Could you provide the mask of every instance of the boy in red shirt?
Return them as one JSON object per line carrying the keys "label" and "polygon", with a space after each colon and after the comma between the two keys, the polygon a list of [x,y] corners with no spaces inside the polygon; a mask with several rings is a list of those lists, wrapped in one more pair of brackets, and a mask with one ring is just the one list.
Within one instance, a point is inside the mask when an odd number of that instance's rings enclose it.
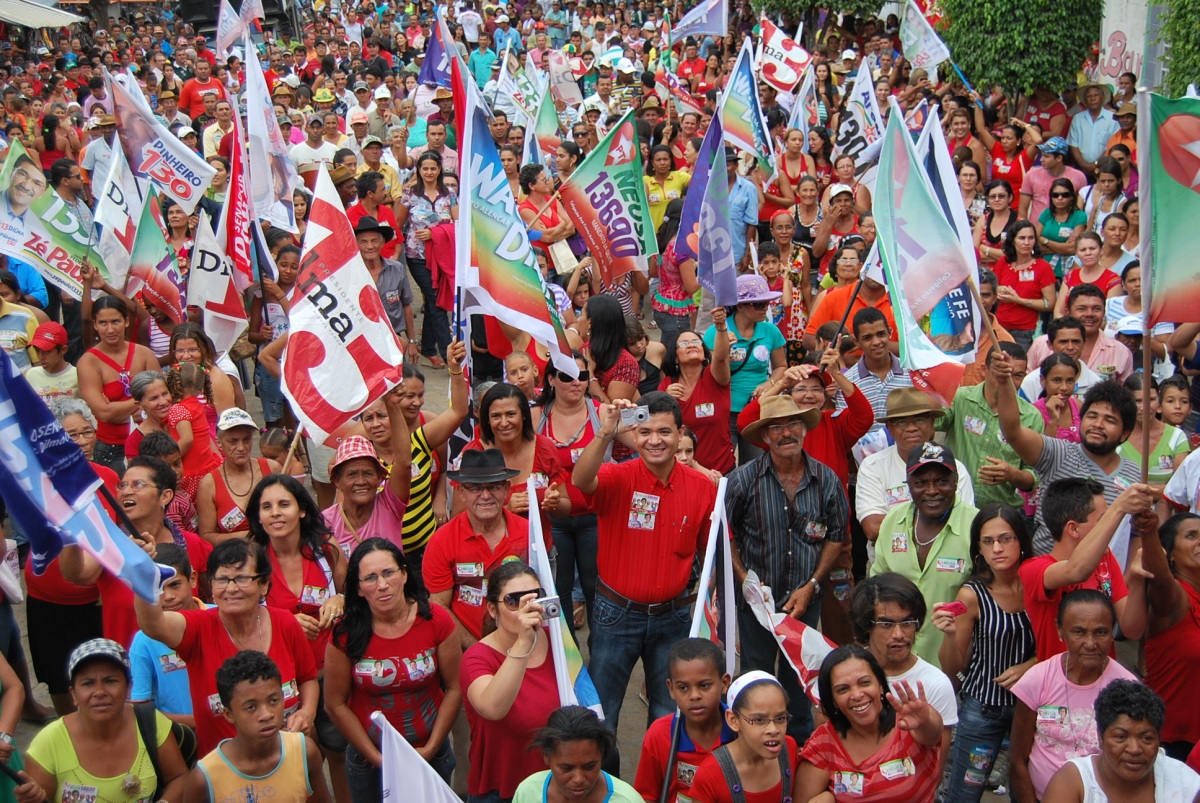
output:
{"label": "boy in red shirt", "polygon": [[1109,548],[1109,543],[1125,516],[1138,514],[1153,508],[1154,500],[1152,489],[1148,485],[1134,484],[1124,490],[1110,507],[1104,500],[1102,486],[1094,480],[1086,478],[1068,478],[1053,482],[1047,488],[1042,502],[1046,524],[1055,542],[1051,553],[1027,559],[1019,569],[1026,611],[1034,631],[1038,661],[1043,661],[1067,650],[1057,630],[1057,612],[1061,598],[1068,592],[1083,588],[1099,590],[1112,600],[1123,635],[1130,639],[1140,639],[1146,624],[1145,572],[1140,561],[1132,556],[1123,575],[1118,561]]}
{"label": "boy in red shirt", "polygon": [[682,713],[684,720],[676,751],[666,803],[674,803],[680,794],[687,796],[697,767],[711,751],[737,737],[727,724],[722,696],[728,689],[731,678],[725,671],[726,661],[722,650],[714,642],[701,638],[688,638],[673,645],[668,655],[668,690],[678,709],[676,713],[659,717],[646,732],[634,786],[646,801],[658,801],[670,757],[669,751],[678,716]]}

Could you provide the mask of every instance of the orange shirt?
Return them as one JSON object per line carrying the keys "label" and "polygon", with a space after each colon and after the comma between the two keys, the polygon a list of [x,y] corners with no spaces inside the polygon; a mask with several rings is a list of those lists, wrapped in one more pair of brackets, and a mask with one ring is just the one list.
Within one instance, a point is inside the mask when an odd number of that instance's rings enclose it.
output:
{"label": "orange shirt", "polygon": [[[829,321],[839,322],[846,310],[849,298],[854,292],[855,285],[831,288],[826,294],[809,319],[805,334],[815,336],[820,326]],[[852,331],[853,317],[859,310],[872,307],[881,311],[887,320],[891,331],[891,340],[896,341],[898,334],[890,298],[885,294],[876,303],[868,303],[860,291],[853,301],[850,314],[846,320],[846,328]]]}

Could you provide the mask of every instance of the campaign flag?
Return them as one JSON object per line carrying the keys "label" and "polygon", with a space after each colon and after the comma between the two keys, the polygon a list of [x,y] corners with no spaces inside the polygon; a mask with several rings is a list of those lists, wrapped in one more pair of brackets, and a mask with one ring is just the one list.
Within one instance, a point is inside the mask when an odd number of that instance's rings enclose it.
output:
{"label": "campaign flag", "polygon": [[728,86],[722,97],[720,115],[726,141],[739,148],[754,153],[761,169],[773,178],[777,171],[775,149],[769,131],[758,92],[758,85],[753,66],[753,49],[747,37],[734,65]]}
{"label": "campaign flag", "polygon": [[787,37],[781,29],[764,15],[761,19],[761,48],[759,67],[763,80],[780,91],[789,92],[795,87],[812,61],[812,56],[797,42]]}
{"label": "campaign flag", "polygon": [[930,107],[927,99],[922,98],[920,102],[905,113],[905,124],[907,129],[911,132],[918,135],[924,130],[929,114]]}
{"label": "campaign flag", "polygon": [[110,80],[109,85],[113,93],[113,105],[120,140],[127,161],[135,177],[153,183],[159,191],[173,199],[190,215],[211,183],[216,170],[176,137],[128,90],[118,81]]}
{"label": "campaign flag", "polygon": [[729,532],[725,504],[727,479],[723,476],[718,483],[716,503],[712,514],[708,539],[698,586],[699,597],[694,608],[689,638],[707,638],[722,648],[726,658],[725,672],[731,675],[735,673],[736,655],[736,613],[734,593],[735,588]]}
{"label": "campaign flag", "polygon": [[[236,272],[232,261],[216,234],[206,213],[202,212],[197,227],[190,265],[188,295],[204,312],[204,330],[212,339],[218,354],[226,353],[248,325],[246,314],[234,277]],[[231,205],[224,204],[217,228],[223,232],[230,227]]]}
{"label": "campaign flag", "polygon": [[[547,626],[559,695],[560,705],[582,705],[595,711],[600,718],[604,717],[598,693],[584,663],[577,644],[571,634],[565,616],[571,615],[572,607],[569,599],[559,616],[549,621]],[[529,537],[528,551],[529,565],[536,571],[542,588],[555,589],[555,578],[550,563],[540,517],[535,512],[529,519],[528,533]],[[531,476],[527,481],[527,491],[531,500],[537,500],[535,480]]]}
{"label": "campaign flag", "polygon": [[634,111],[630,109],[612,128],[600,143],[587,156],[560,190],[560,197],[567,214],[587,244],[590,253],[606,284],[615,286],[626,273],[638,269],[638,260],[658,253],[656,233],[649,213]]}
{"label": "campaign flag", "polygon": [[[444,27],[442,6],[438,5],[435,9],[436,24],[431,28],[431,35],[427,38],[425,58],[421,66],[418,76],[419,83],[426,85],[433,85],[450,88],[451,82],[450,60],[446,42],[443,38]],[[449,47],[453,48],[452,39]]]}
{"label": "campaign flag", "polygon": [[354,234],[328,170],[319,170],[296,285],[297,291],[289,315],[290,330],[282,358],[282,391],[312,439],[323,444],[341,426],[395,386],[402,380],[403,352],[388,319],[375,284],[360,255]]}
{"label": "campaign flag", "polygon": [[214,53],[221,62],[227,59],[233,47],[247,32],[247,25],[234,9],[228,0],[221,0],[219,7]]}
{"label": "campaign flag", "polygon": [[552,93],[544,96],[533,128],[534,134],[541,153],[546,154],[554,154],[562,142],[560,122],[555,104],[555,98]]}
{"label": "campaign flag", "polygon": [[251,217],[247,169],[244,145],[244,134],[240,120],[234,115],[233,128],[227,136],[233,137],[226,197],[221,214],[221,229],[225,238],[224,249],[230,260],[234,270],[233,277],[239,291],[245,291],[254,281],[254,267],[252,263],[250,228],[259,224]]}
{"label": "campaign flag", "polygon": [[806,625],[799,620],[778,611],[770,588],[763,585],[755,572],[750,570],[742,585],[743,596],[759,624],[773,634],[782,652],[792,666],[812,703],[817,703],[816,687],[822,661],[836,646],[817,629]]}
{"label": "campaign flag", "polygon": [[147,601],[156,603],[161,582],[175,574],[170,568],[156,566],[147,554],[112,522],[95,495],[102,483],[78,446],[68,437],[45,404],[6,353],[0,350],[0,492],[11,515],[29,539],[33,572],[41,576],[65,545],[77,545],[92,554],[102,566]]}
{"label": "campaign flag", "polygon": [[258,31],[262,31],[260,21],[265,19],[265,12],[262,0],[242,0],[240,11],[240,15],[243,22],[247,27],[251,27]]}
{"label": "campaign flag", "polygon": [[670,31],[670,41],[678,41],[681,37],[710,35],[723,37],[728,35],[728,6],[726,0],[702,0],[702,2],[683,16]]}
{"label": "campaign flag", "polygon": [[281,134],[257,51],[248,36],[245,40],[246,58],[245,62],[247,113],[244,133],[248,142],[248,153],[245,157],[248,168],[248,185],[254,217],[267,220],[274,227],[297,233],[293,203],[293,191],[303,183],[289,154],[288,145]]}
{"label": "campaign flag", "polygon": [[804,134],[802,150],[806,155],[809,151],[808,132],[820,124],[817,96],[815,90],[815,83],[814,70],[810,67],[805,73],[801,86],[796,94],[794,103],[788,123],[788,128],[800,130]]}
{"label": "campaign flag", "polygon": [[[521,164],[536,164],[544,166],[552,177],[558,177],[556,159],[546,159],[540,146],[537,136],[536,125],[532,125],[527,127],[523,138]],[[546,95],[541,106],[552,103],[552,99]],[[541,112],[539,107],[539,117]]]}
{"label": "campaign flag", "polygon": [[665,105],[670,98],[675,101],[677,113],[684,113],[691,112],[700,113],[702,108],[691,93],[687,85],[676,75],[664,67],[660,60],[656,73],[656,93]]}
{"label": "campaign flag", "polygon": [[675,245],[679,258],[687,257],[696,260],[698,280],[702,287],[713,294],[718,305],[733,306],[737,304],[736,268],[734,264],[730,228],[729,193],[724,150],[724,140],[720,115],[715,115],[702,142],[682,211],[679,233]]}
{"label": "campaign flag", "polygon": [[901,19],[899,34],[902,50],[906,60],[915,68],[930,70],[939,64],[950,59],[949,50],[930,24],[916,0],[906,0]]}
{"label": "campaign flag", "polygon": [[80,266],[86,259],[108,279],[113,278],[102,257],[93,248],[95,243],[92,231],[81,224],[69,207],[55,191],[48,191],[47,181],[35,154],[31,156],[20,142],[14,138],[0,172],[0,253],[29,263],[48,281],[76,299],[81,299],[83,290],[79,275]]}
{"label": "campaign flag", "polygon": [[871,71],[865,58],[858,71],[845,103],[845,111],[836,136],[835,155],[847,154],[855,158],[857,171],[860,177],[877,158],[883,141],[884,120],[875,93]]}
{"label": "campaign flag", "polygon": [[175,323],[184,322],[186,282],[179,266],[177,253],[171,245],[165,241],[158,194],[155,190],[151,189],[141,212],[131,251],[126,291],[130,294],[140,292]]}
{"label": "campaign flag", "polygon": [[375,710],[371,714],[373,736],[377,734],[383,759],[382,770],[382,791],[381,800],[397,801],[402,800],[420,801],[424,803],[461,803],[461,800],[432,767],[416,750],[388,721],[381,711]]}
{"label": "campaign flag", "polygon": [[566,55],[562,51],[554,50],[549,52],[548,56],[550,93],[556,98],[571,106],[579,106],[583,101],[582,93],[572,71]]}
{"label": "campaign flag", "polygon": [[520,113],[526,117],[525,125],[531,125],[537,118],[537,104],[540,93],[537,87],[527,74],[516,56],[510,53],[504,64],[498,82],[498,94],[509,98],[513,101]]}
{"label": "campaign flag", "polygon": [[1200,275],[1195,270],[1195,259],[1200,250],[1200,228],[1197,224],[1200,199],[1200,98],[1188,97],[1169,99],[1150,92],[1138,92],[1138,131],[1140,178],[1138,197],[1145,212],[1141,219],[1141,258],[1144,272],[1150,273],[1142,282],[1148,290],[1146,324],[1194,321],[1200,305]]}
{"label": "campaign flag", "polygon": [[463,121],[463,137],[459,139],[462,170],[459,191],[460,224],[456,228],[456,285],[463,290],[463,315],[477,312],[494,317],[526,332],[549,349],[554,367],[571,376],[577,375],[578,368],[566,338],[561,316],[538,268],[537,260],[529,241],[527,228],[517,212],[515,199],[509,189],[484,110],[484,102],[473,82],[465,82],[467,116]]}
{"label": "campaign flag", "polygon": [[115,146],[109,174],[99,185],[100,191],[96,198],[94,220],[97,231],[95,251],[108,269],[108,280],[113,287],[124,290],[127,282],[128,268],[137,226],[148,189],[148,185],[138,180],[129,169],[122,149]]}
{"label": "campaign flag", "polygon": [[[886,130],[879,168],[881,178],[873,204],[879,236],[880,254],[896,319],[902,367],[910,372],[914,383],[948,407],[960,383],[968,353],[973,360],[975,348],[975,324],[962,325],[971,319],[972,306],[964,302],[947,308],[939,303],[967,281],[973,272],[952,224],[948,221],[913,146],[898,106],[894,105]],[[928,317],[929,334],[917,323]]]}

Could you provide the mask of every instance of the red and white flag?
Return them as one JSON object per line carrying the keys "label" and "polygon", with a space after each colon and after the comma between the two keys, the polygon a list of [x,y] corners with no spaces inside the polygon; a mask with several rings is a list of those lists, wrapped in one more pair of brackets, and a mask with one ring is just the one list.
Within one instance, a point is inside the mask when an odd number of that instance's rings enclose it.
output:
{"label": "red and white flag", "polygon": [[814,691],[823,660],[836,646],[815,628],[809,627],[799,620],[777,611],[770,588],[762,585],[756,573],[750,570],[742,585],[742,593],[756,619],[762,627],[772,632],[783,653],[796,672],[809,697],[816,704],[817,700]]}
{"label": "red and white flag", "polygon": [[251,223],[248,175],[244,134],[240,120],[234,115],[233,130],[225,136],[234,137],[230,151],[230,165],[226,200],[223,205],[220,230],[225,234],[224,250],[231,262],[233,270],[233,279],[239,291],[243,291],[253,283],[255,278],[251,253],[250,228]]}
{"label": "red and white flag", "polygon": [[776,25],[764,16],[761,20],[761,43],[759,65],[762,79],[780,91],[790,91],[794,89],[812,60],[812,56],[800,45],[791,39]]}
{"label": "red and white flag", "polygon": [[296,286],[298,291],[289,314],[290,329],[282,360],[282,390],[312,439],[325,443],[338,428],[402,381],[403,351],[392,328],[377,289],[359,253],[356,238],[327,169],[318,171]]}

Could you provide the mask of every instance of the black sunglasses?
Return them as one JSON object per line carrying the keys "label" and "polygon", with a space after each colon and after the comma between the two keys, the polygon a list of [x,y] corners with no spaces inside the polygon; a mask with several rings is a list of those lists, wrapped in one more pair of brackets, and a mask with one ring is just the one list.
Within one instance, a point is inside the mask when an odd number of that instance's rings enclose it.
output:
{"label": "black sunglasses", "polygon": [[535,590],[528,590],[513,592],[506,594],[502,597],[502,601],[509,610],[518,610],[522,598],[534,593],[538,597],[545,596],[545,591],[540,587]]}
{"label": "black sunglasses", "polygon": [[567,383],[575,381],[586,383],[590,381],[590,372],[586,370],[580,370],[577,378],[572,376],[565,372],[561,371],[557,371],[556,374],[557,379],[561,382]]}
{"label": "black sunglasses", "polygon": [[1058,192],[1054,193],[1051,193],[1051,198],[1072,198],[1074,194],[1066,192]]}
{"label": "black sunglasses", "polygon": [[763,301],[759,301],[757,302],[746,302],[745,301],[746,305],[758,310],[766,309],[769,305],[769,302]]}

